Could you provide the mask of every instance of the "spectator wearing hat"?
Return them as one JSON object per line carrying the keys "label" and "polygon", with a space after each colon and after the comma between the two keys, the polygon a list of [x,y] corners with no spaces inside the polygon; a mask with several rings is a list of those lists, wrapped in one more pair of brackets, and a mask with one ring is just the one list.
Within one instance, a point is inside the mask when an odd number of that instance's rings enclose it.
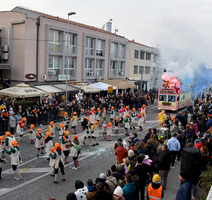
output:
{"label": "spectator wearing hat", "polygon": [[120,141],[118,142],[118,146],[115,151],[115,152],[117,163],[118,166],[120,164],[123,163],[123,158],[127,158],[128,154],[128,153],[127,149],[123,147],[122,143]]}
{"label": "spectator wearing hat", "polygon": [[129,172],[125,177],[125,181],[126,183],[124,187],[123,188],[123,195],[125,199],[126,200],[130,200],[132,199],[136,188],[135,183],[132,178],[131,174]]}
{"label": "spectator wearing hat", "polygon": [[137,160],[137,156],[134,152],[133,150],[129,150],[128,152],[128,156],[131,167],[132,168],[134,168],[136,164]]}
{"label": "spectator wearing hat", "polygon": [[75,193],[69,193],[68,195],[67,193],[66,200],[77,200]]}
{"label": "spectator wearing hat", "polygon": [[86,186],[84,186],[83,182],[79,180],[76,180],[75,183],[76,192],[75,193],[77,200],[86,200],[86,195],[88,192],[88,190]]}
{"label": "spectator wearing hat", "polygon": [[117,181],[117,185],[123,188],[125,184],[123,180],[122,181],[125,171],[124,165],[120,164],[119,166],[118,164],[117,171],[111,175],[115,177]]}
{"label": "spectator wearing hat", "polygon": [[181,172],[180,172],[179,176],[178,176],[181,182],[180,188],[179,188],[176,196],[176,200],[190,200],[191,198],[191,183],[188,176],[188,173],[184,171],[183,171]]}
{"label": "spectator wearing hat", "polygon": [[103,173],[102,172],[99,176],[99,179],[100,177],[103,181],[104,184],[106,180],[106,175]]}
{"label": "spectator wearing hat", "polygon": [[114,191],[117,186],[117,182],[116,178],[112,176],[111,170],[107,170],[106,173],[106,179],[105,184],[108,191],[108,193],[109,191],[112,195]]}
{"label": "spectator wearing hat", "polygon": [[123,196],[123,191],[121,187],[119,186],[118,185],[114,191],[113,195],[113,199],[118,200],[125,200],[125,198]]}
{"label": "spectator wearing hat", "polygon": [[155,174],[152,179],[152,184],[151,182],[148,186],[147,196],[147,200],[162,199],[164,195],[163,188],[161,185],[161,177],[157,174]]}

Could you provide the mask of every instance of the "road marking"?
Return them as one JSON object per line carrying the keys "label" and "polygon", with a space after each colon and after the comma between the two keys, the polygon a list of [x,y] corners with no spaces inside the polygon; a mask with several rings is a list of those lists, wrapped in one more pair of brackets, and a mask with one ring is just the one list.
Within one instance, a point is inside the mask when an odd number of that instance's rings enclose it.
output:
{"label": "road marking", "polygon": [[22,171],[19,172],[22,173],[31,168],[33,166],[31,166],[27,168],[22,170]]}

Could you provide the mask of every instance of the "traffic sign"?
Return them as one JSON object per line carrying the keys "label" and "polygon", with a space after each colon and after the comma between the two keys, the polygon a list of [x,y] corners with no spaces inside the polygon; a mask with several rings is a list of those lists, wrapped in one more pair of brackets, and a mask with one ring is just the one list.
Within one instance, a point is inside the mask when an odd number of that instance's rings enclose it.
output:
{"label": "traffic sign", "polygon": [[113,91],[113,86],[108,86],[108,93],[112,93]]}

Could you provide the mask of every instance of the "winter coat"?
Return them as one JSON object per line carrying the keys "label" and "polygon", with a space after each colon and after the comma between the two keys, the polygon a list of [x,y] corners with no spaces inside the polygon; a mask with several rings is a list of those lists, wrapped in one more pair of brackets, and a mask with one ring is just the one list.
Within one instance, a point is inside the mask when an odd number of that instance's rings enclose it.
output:
{"label": "winter coat", "polygon": [[117,160],[119,163],[123,163],[123,158],[127,158],[128,154],[128,153],[127,149],[121,146],[117,147],[115,151],[115,155],[117,156]]}
{"label": "winter coat", "polygon": [[112,195],[114,191],[117,186],[117,182],[116,178],[112,176],[108,176],[107,178],[106,176],[106,179],[105,183],[107,184],[107,188],[108,192],[110,192]]}
{"label": "winter coat", "polygon": [[134,180],[133,182],[128,183],[122,188],[123,190],[123,195],[125,199],[126,200],[132,200],[132,199],[136,188]]}
{"label": "winter coat", "polygon": [[162,146],[164,145],[160,144],[159,145],[156,150],[156,155],[158,159],[159,161],[162,153]]}
{"label": "winter coat", "polygon": [[131,167],[132,168],[134,168],[137,162],[137,156],[135,153],[132,157],[128,157]]}
{"label": "winter coat", "polygon": [[181,148],[184,148],[185,147],[186,137],[186,136],[182,134],[178,134],[177,137],[178,142],[179,141]]}
{"label": "winter coat", "polygon": [[12,128],[16,127],[16,118],[14,116],[10,115],[9,118],[9,124],[10,128]]}
{"label": "winter coat", "polygon": [[136,174],[139,178],[140,184],[140,186],[145,186],[147,180],[149,176],[148,174],[150,170],[150,167],[145,164],[140,164],[142,165],[138,165],[134,168],[136,172]]}
{"label": "winter coat", "polygon": [[171,159],[171,154],[169,150],[166,150],[162,151],[160,158],[160,160],[158,164],[158,169],[161,170],[168,170],[170,169]]}
{"label": "winter coat", "polygon": [[86,200],[86,194],[89,192],[86,186],[82,187],[84,188],[79,188],[75,193],[77,200]]}
{"label": "winter coat", "polygon": [[96,200],[113,200],[112,194],[103,190],[104,191],[97,191],[97,193],[95,195]]}
{"label": "winter coat", "polygon": [[178,140],[174,137],[172,137],[172,138],[168,140],[167,145],[170,151],[179,151],[180,149],[180,144]]}
{"label": "winter coat", "polygon": [[187,181],[181,182],[180,188],[179,188],[177,193],[176,200],[190,200],[191,198],[191,184],[190,180],[185,180]]}

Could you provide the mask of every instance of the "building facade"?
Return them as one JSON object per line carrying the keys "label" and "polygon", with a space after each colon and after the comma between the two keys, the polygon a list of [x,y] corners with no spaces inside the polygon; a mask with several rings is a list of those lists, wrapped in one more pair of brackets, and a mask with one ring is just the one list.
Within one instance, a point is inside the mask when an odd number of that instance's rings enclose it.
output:
{"label": "building facade", "polygon": [[[24,77],[30,73],[37,74],[37,82],[48,81],[56,81],[63,80],[68,69],[68,78],[69,82],[98,81],[102,79],[122,79],[129,76],[129,60],[126,55],[129,55],[128,40],[124,37],[118,35],[104,30],[60,18],[19,7],[16,7],[11,11],[0,12],[0,42],[2,46],[8,46],[10,50],[6,53],[1,55],[0,63],[1,73],[10,78],[13,82],[18,81],[30,81]],[[3,58],[5,54],[9,55],[7,59]],[[3,69],[3,66],[9,66],[7,70]]]}
{"label": "building facade", "polygon": [[142,85],[142,89],[146,91],[157,87],[157,70],[158,52],[157,48],[155,48],[143,45],[134,41],[129,41],[129,69],[129,79],[135,81],[137,90],[138,88],[139,90],[141,85]]}

